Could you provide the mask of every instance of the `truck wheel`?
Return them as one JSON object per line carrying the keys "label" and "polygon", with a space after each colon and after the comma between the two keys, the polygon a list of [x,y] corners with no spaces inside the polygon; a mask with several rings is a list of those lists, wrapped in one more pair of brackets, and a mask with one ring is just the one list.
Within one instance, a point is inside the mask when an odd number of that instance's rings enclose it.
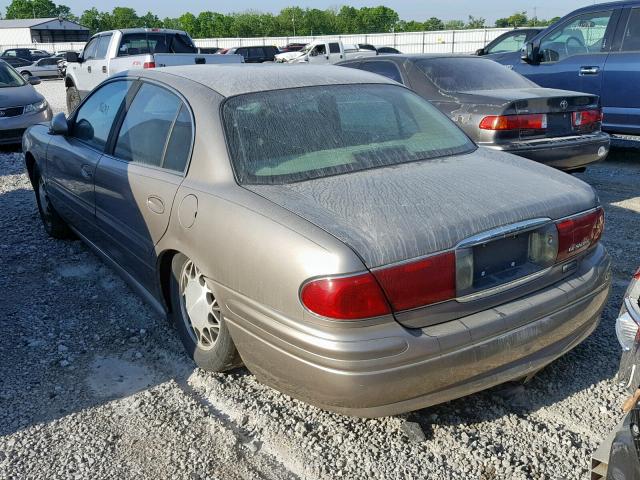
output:
{"label": "truck wheel", "polygon": [[46,185],[42,176],[35,169],[34,176],[34,184],[37,203],[38,208],[41,219],[46,232],[50,236],[57,239],[66,239],[72,237],[72,233],[65,221],[59,215],[51,203],[46,190]]}
{"label": "truck wheel", "polygon": [[31,76],[30,72],[26,71],[23,71],[22,73],[21,71],[21,75],[25,81],[29,81],[29,80]]}
{"label": "truck wheel", "polygon": [[78,91],[74,84],[71,86],[67,87],[66,91],[66,95],[67,113],[70,114],[75,110],[80,103],[81,99]]}
{"label": "truck wheel", "polygon": [[172,260],[170,284],[171,306],[171,317],[177,329],[180,338],[189,355],[199,367],[205,370],[216,372],[220,372],[240,366],[242,362],[233,342],[215,293],[210,288],[203,274],[193,261],[182,254],[176,254]]}

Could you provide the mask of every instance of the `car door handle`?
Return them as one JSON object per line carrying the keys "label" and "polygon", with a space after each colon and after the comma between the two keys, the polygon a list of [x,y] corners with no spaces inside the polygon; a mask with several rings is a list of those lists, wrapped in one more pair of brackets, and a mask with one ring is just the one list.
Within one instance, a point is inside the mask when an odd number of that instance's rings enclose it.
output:
{"label": "car door handle", "polygon": [[91,73],[91,66],[89,66],[91,65],[87,66],[87,72],[90,73]]}
{"label": "car door handle", "polygon": [[103,65],[102,68],[102,73],[107,73],[107,69],[106,65]]}
{"label": "car door handle", "polygon": [[600,68],[596,66],[584,66],[580,68],[580,74],[581,76],[586,75],[596,75],[600,72]]}
{"label": "car door handle", "polygon": [[81,166],[81,172],[82,176],[86,179],[91,179],[93,175],[92,166],[86,164]]}

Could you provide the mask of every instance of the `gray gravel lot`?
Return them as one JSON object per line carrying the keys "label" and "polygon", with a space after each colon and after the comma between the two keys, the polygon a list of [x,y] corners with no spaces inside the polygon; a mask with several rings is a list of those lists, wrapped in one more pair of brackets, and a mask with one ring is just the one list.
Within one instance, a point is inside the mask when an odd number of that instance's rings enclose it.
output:
{"label": "gray gravel lot", "polygon": [[[167,478],[206,479],[300,478],[319,479],[349,478],[520,479],[586,479],[591,453],[619,420],[624,393],[614,380],[620,351],[614,334],[614,321],[631,274],[640,263],[638,233],[640,206],[640,153],[616,150],[608,161],[578,176],[596,188],[608,214],[604,242],[613,258],[614,281],[612,294],[597,332],[569,354],[552,364],[526,385],[501,387],[407,415],[373,420],[355,419],[321,411],[262,385],[244,368],[228,374],[211,374],[195,368],[186,358],[172,328],[141,301],[119,278],[79,241],[56,241],[46,237],[39,220],[32,189],[24,173],[22,153],[0,150],[0,332],[0,479]],[[58,112],[64,108],[64,89],[61,81],[49,81],[38,87]],[[427,440],[415,442],[403,432],[406,418],[421,425]]]}

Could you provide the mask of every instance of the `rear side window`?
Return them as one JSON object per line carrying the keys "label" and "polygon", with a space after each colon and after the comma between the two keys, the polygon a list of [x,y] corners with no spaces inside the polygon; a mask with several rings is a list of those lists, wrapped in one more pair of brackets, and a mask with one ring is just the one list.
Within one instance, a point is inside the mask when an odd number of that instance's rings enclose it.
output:
{"label": "rear side window", "polygon": [[438,89],[447,92],[460,92],[482,90],[489,90],[507,88],[526,88],[537,87],[537,85],[519,74],[494,61],[481,58],[435,58],[416,61],[416,65]]}
{"label": "rear side window", "polygon": [[162,166],[164,168],[180,172],[184,171],[191,151],[192,135],[193,131],[191,117],[186,106],[182,105],[179,113],[173,126],[172,132],[168,142]]}
{"label": "rear side window", "polygon": [[[154,166],[163,167],[166,145],[171,144],[171,157],[167,167],[176,170],[182,170],[186,161],[185,152],[180,156],[179,151],[185,143],[184,138],[188,135],[189,139],[187,143],[190,148],[190,119],[180,115],[183,103],[176,95],[163,88],[149,84],[143,84],[130,105],[118,134],[114,152],[115,156],[124,160]],[[171,138],[175,123],[179,123],[175,139]]]}
{"label": "rear side window", "polygon": [[264,52],[262,47],[253,47],[249,48],[249,57],[252,58],[261,58],[264,56]]}
{"label": "rear side window", "polygon": [[387,61],[371,61],[369,62],[362,62],[359,67],[360,69],[381,75],[391,79],[400,83],[404,83],[402,81],[401,75],[397,67],[394,63]]}
{"label": "rear side window", "polygon": [[387,84],[354,84],[297,88],[247,94],[228,99],[223,106],[224,124],[233,166],[239,183],[256,184],[281,184],[428,159],[472,151],[475,147],[465,134],[449,119],[428,102],[403,87]]}
{"label": "rear side window", "polygon": [[625,31],[622,46],[622,51],[636,51],[640,50],[640,8],[633,8],[631,11]]}
{"label": "rear side window", "polygon": [[340,53],[340,48],[339,43],[329,43],[329,49],[330,53]]}
{"label": "rear side window", "polygon": [[99,150],[103,150],[105,146],[115,118],[131,85],[131,81],[118,81],[109,83],[101,87],[92,94],[79,108],[76,115],[72,129],[72,136]]}

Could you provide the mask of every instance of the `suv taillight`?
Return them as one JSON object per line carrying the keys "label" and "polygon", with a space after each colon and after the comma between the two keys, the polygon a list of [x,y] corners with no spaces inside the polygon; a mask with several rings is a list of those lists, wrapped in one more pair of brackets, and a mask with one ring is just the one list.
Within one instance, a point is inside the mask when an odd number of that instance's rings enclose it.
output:
{"label": "suv taillight", "polygon": [[143,67],[143,69],[147,69],[156,68],[156,63],[154,62],[144,62]]}
{"label": "suv taillight", "polygon": [[563,261],[584,251],[599,241],[602,235],[604,228],[604,210],[600,207],[593,211],[555,223],[558,230],[558,253],[556,261]]}

